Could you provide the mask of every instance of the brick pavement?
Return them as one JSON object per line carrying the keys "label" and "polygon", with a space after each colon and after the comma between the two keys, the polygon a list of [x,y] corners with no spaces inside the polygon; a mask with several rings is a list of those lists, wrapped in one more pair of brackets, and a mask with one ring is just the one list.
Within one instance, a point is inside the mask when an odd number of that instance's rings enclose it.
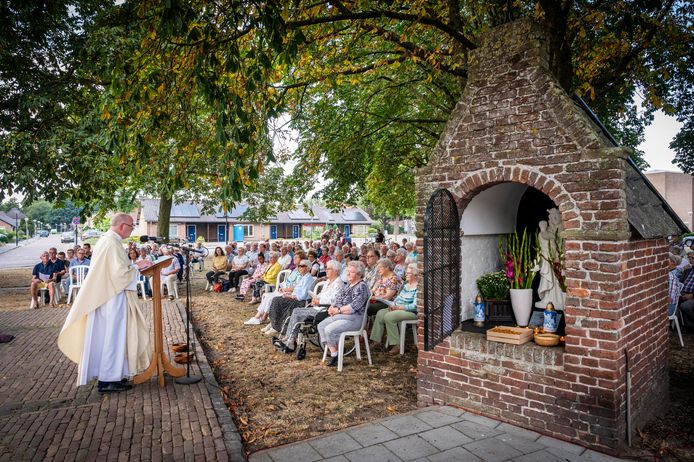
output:
{"label": "brick pavement", "polygon": [[[203,376],[205,380],[193,385],[178,385],[167,375],[165,388],[159,388],[155,378],[124,393],[100,395],[94,383],[75,388],[76,368],[57,348],[56,340],[68,310],[43,308],[36,310],[0,312],[0,332],[13,334],[16,338],[10,343],[0,345],[0,461],[36,460],[41,461],[82,460],[200,460],[211,461],[244,460],[241,442],[203,352],[198,344],[196,351],[199,362],[191,366],[191,374]],[[183,308],[177,303],[166,302],[163,307],[165,340],[167,344],[184,340]]]}

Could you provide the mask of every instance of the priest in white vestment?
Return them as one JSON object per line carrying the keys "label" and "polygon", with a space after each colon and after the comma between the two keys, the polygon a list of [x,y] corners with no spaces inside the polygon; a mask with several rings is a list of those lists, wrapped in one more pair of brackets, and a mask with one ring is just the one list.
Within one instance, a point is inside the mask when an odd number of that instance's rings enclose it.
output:
{"label": "priest in white vestment", "polygon": [[101,237],[94,248],[89,271],[69,313],[58,338],[58,347],[69,359],[78,364],[77,385],[84,385],[96,377],[100,392],[116,392],[130,389],[131,385],[123,380],[132,377],[147,368],[151,356],[148,326],[141,311],[137,295],[138,268],[149,266],[151,262],[141,261],[134,265],[129,259],[121,241],[130,236],[134,227],[132,217],[124,213],[118,213],[111,219],[111,229]]}

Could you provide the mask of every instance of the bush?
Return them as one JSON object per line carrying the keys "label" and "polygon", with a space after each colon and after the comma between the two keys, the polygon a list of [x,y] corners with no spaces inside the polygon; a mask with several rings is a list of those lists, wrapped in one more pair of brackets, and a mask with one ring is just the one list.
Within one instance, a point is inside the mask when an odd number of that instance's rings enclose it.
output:
{"label": "bush", "polygon": [[509,299],[510,284],[503,270],[484,274],[481,277],[477,279],[476,283],[482,297],[486,300],[490,299],[505,300]]}

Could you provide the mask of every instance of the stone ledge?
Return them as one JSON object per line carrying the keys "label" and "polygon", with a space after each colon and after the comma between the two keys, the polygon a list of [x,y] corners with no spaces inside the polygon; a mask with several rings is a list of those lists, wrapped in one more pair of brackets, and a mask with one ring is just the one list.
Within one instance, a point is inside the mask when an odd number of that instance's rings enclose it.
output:
{"label": "stone ledge", "polygon": [[450,354],[465,359],[474,361],[485,362],[492,360],[502,361],[507,360],[515,362],[519,369],[523,370],[537,366],[553,368],[563,368],[564,346],[550,347],[537,346],[533,341],[522,345],[515,345],[487,340],[485,334],[456,330],[450,336]]}

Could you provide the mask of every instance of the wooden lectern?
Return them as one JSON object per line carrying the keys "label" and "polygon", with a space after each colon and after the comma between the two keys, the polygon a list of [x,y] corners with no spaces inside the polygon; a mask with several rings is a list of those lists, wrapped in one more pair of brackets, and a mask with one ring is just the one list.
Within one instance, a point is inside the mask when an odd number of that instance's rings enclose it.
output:
{"label": "wooden lectern", "polygon": [[156,371],[159,378],[159,383],[161,387],[165,387],[164,375],[164,371],[174,377],[180,377],[185,375],[185,369],[171,364],[163,348],[163,327],[162,323],[161,292],[160,272],[162,268],[169,265],[172,257],[165,257],[158,260],[151,266],[140,271],[143,275],[152,277],[152,283],[153,305],[152,320],[154,328],[154,352],[150,364],[144,372],[135,376],[132,380],[134,384],[140,384],[151,378]]}

